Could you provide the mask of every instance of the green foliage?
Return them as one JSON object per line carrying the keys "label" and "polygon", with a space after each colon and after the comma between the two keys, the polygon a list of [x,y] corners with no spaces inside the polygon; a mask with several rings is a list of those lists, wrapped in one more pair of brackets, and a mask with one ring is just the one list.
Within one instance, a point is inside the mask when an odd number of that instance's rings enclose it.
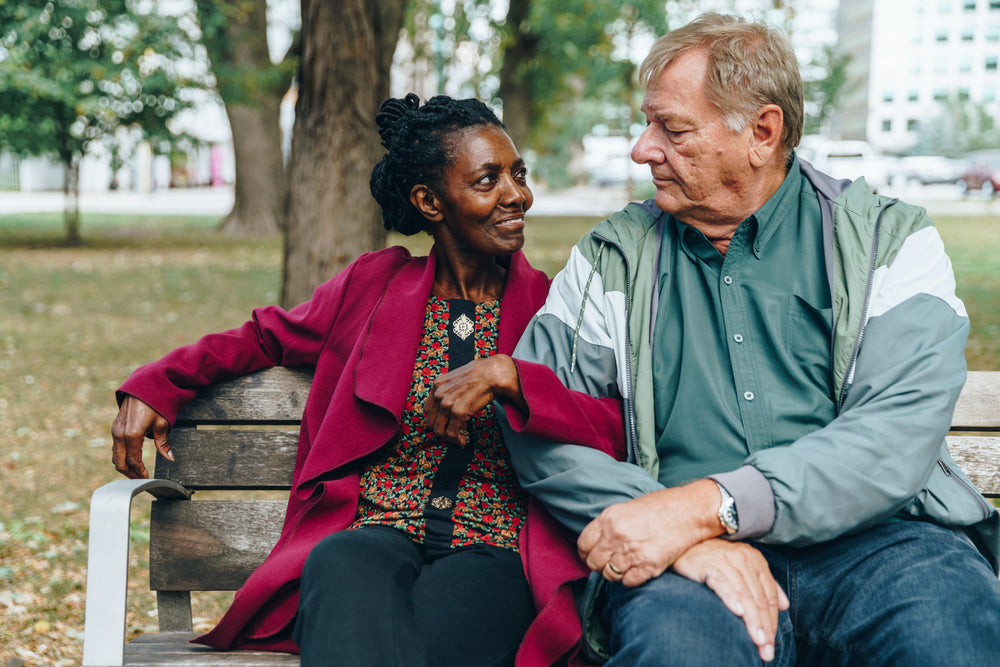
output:
{"label": "green foliage", "polygon": [[850,62],[850,55],[840,52],[836,46],[826,44],[815,59],[802,68],[806,111],[804,135],[817,134],[824,130],[825,122],[837,108],[848,85],[847,68]]}
{"label": "green foliage", "polygon": [[[228,104],[240,104],[252,106],[260,95],[280,98],[287,90],[298,65],[297,41],[277,65],[271,63],[267,41],[266,4],[260,0],[195,0],[202,41],[211,57],[211,72],[215,87],[222,99]],[[245,57],[238,57],[236,52],[258,55],[251,64]]]}
{"label": "green foliage", "polygon": [[[629,0],[621,3],[604,0],[567,0],[557,3],[529,0],[510,2],[510,15],[496,16],[489,0],[458,1],[448,15],[442,13],[440,0],[413,0],[406,22],[418,55],[433,59],[442,51],[453,52],[462,44],[475,49],[490,67],[475,72],[469,81],[467,92],[501,107],[501,70],[505,58],[519,57],[506,82],[527,89],[520,97],[530,109],[504,107],[504,118],[511,126],[514,114],[529,114],[528,130],[522,147],[550,157],[538,163],[539,176],[551,183],[568,183],[572,177],[567,172],[568,158],[582,138],[596,123],[606,125],[611,133],[627,135],[641,100],[635,75],[634,41],[638,36],[663,34],[667,26],[666,3],[662,0]],[[516,9],[524,15],[519,20],[512,17]],[[505,92],[504,103],[515,96]],[[442,65],[437,74],[446,75]]]}
{"label": "green foliage", "polygon": [[917,153],[944,155],[948,157],[959,158],[972,151],[991,149],[1000,149],[1000,131],[993,116],[983,104],[961,99],[953,98],[939,104],[939,114],[921,122],[920,133],[920,141],[916,149]]}
{"label": "green foliage", "polygon": [[113,137],[118,127],[140,127],[145,136],[157,142],[175,139],[168,122],[189,104],[182,90],[200,86],[190,30],[194,26],[189,17],[160,15],[157,3],[134,0],[57,0],[41,3],[0,1],[0,107],[0,147],[20,154],[57,156],[67,167],[80,159],[92,141]]}

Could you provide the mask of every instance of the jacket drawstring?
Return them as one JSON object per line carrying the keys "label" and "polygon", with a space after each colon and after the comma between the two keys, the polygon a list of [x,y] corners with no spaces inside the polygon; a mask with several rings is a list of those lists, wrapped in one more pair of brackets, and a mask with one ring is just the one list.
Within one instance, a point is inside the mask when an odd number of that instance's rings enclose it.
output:
{"label": "jacket drawstring", "polygon": [[574,373],[577,354],[577,348],[579,333],[582,326],[586,304],[592,280],[597,270],[601,255],[606,244],[603,240],[599,247],[584,289],[580,311],[574,330],[572,347],[570,373]]}

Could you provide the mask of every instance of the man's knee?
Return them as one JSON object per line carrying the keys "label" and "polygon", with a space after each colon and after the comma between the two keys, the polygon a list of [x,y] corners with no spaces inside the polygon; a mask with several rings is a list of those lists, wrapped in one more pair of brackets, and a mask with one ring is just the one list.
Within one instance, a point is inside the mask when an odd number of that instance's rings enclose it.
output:
{"label": "man's knee", "polygon": [[618,584],[609,585],[605,618],[611,633],[612,665],[760,665],[759,656],[742,619],[730,612],[714,592],[704,585],[669,572],[641,586],[630,589]]}

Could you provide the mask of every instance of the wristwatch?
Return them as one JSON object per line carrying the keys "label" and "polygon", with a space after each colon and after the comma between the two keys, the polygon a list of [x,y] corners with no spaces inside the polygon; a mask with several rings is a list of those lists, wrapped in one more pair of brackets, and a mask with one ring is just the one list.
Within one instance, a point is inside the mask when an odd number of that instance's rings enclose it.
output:
{"label": "wristwatch", "polygon": [[734,499],[722,485],[716,482],[722,497],[722,500],[717,513],[720,523],[727,535],[733,535],[739,530],[738,517]]}

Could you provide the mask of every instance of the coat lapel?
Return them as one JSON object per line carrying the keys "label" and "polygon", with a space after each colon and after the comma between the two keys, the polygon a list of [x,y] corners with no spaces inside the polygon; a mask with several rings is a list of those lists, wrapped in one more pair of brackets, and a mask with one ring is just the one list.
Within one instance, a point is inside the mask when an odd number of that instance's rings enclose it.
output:
{"label": "coat lapel", "polygon": [[427,258],[418,258],[402,267],[389,282],[370,319],[368,328],[358,346],[362,351],[354,376],[354,391],[357,398],[384,408],[400,422],[411,382],[417,352],[422,335],[427,302],[433,283],[436,261],[433,250]]}

